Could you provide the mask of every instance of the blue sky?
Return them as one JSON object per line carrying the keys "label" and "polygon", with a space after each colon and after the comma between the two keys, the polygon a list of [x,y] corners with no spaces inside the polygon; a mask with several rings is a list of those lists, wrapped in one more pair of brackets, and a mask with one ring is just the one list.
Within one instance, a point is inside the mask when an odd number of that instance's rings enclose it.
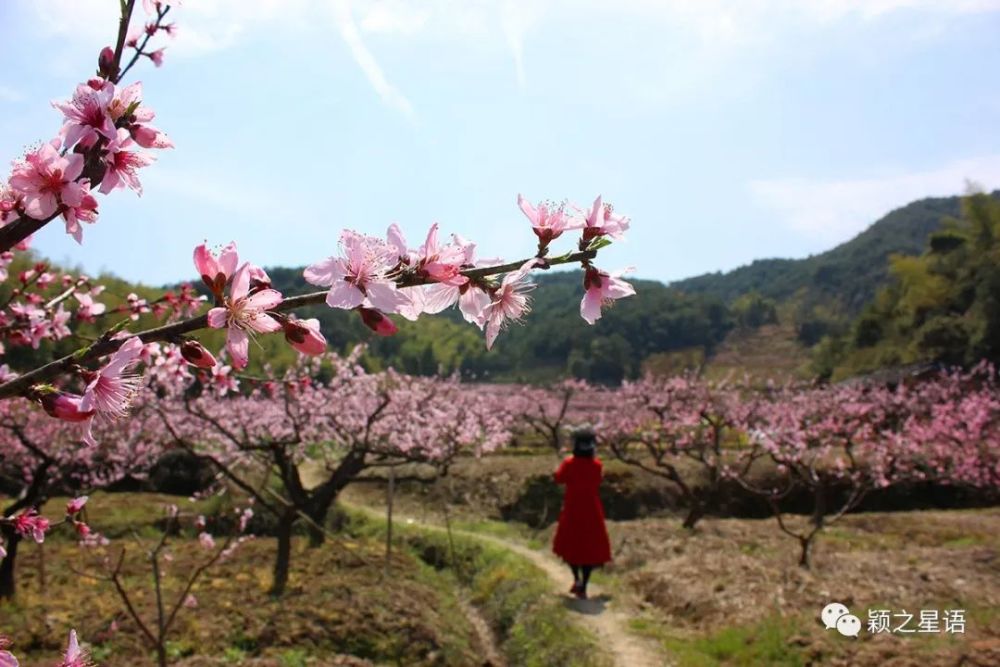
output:
{"label": "blue sky", "polygon": [[[587,203],[599,192],[634,221],[629,237],[600,260],[606,270],[634,264],[638,276],[668,280],[735,267],[760,257],[805,257],[849,238],[886,212],[921,196],[961,193],[968,178],[992,190],[1000,184],[1000,0],[836,0],[534,0],[313,1],[299,0],[187,0],[174,17],[182,29],[158,71],[147,64],[137,70],[160,127],[178,144],[143,174],[143,198],[122,191],[101,199],[102,219],[87,230],[80,248],[54,224],[37,235],[35,247],[54,259],[155,284],[191,277],[190,249],[207,238],[212,244],[236,240],[245,258],[264,265],[303,265],[334,253],[340,228],[379,233],[397,221],[415,242],[432,221],[479,242],[482,254],[513,259],[531,254],[534,240],[515,203],[516,195]],[[65,97],[93,71],[97,51],[114,37],[117,0],[5,0],[0,6],[0,152],[15,159],[27,145],[55,135],[61,120],[48,101]]]}

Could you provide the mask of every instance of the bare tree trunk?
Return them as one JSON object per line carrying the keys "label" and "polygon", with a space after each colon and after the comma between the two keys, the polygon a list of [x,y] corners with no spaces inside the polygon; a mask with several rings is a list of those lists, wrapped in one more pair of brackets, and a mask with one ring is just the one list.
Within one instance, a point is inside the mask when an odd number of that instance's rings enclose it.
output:
{"label": "bare tree trunk", "polygon": [[705,513],[705,504],[700,500],[692,497],[688,512],[683,522],[683,528],[690,530],[693,530],[700,519],[704,517]]}
{"label": "bare tree trunk", "polygon": [[799,537],[800,547],[800,558],[798,564],[804,569],[810,569],[811,564],[810,559],[811,553],[812,535],[805,537]]}
{"label": "bare tree trunk", "polygon": [[292,540],[292,530],[296,517],[294,511],[287,510],[280,515],[277,530],[278,549],[273,574],[273,580],[270,594],[275,597],[280,597],[284,593],[289,575]]}
{"label": "bare tree trunk", "polygon": [[0,562],[0,599],[12,599],[15,595],[16,591],[15,574],[15,564],[20,536],[9,526],[5,525],[0,528],[0,533],[2,533],[7,554]]}
{"label": "bare tree trunk", "polygon": [[326,539],[326,533],[323,528],[326,524],[329,506],[326,506],[307,513],[311,521],[307,523],[308,539],[308,544],[309,548],[317,548],[323,545]]}

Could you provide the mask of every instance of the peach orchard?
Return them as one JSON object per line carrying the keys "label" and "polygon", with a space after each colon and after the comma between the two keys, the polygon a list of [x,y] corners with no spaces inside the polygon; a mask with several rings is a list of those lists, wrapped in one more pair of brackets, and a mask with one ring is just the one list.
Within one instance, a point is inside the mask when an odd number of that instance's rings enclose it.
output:
{"label": "peach orchard", "polygon": [[[532,273],[568,263],[582,268],[581,317],[593,325],[612,301],[635,294],[620,272],[597,268],[598,252],[626,233],[630,222],[599,197],[586,207],[516,199],[538,243],[535,255],[511,262],[482,261],[474,241],[444,235],[434,223],[415,246],[394,223],[381,238],[346,229],[303,273],[316,292],[287,298],[273,288],[260,258],[242,258],[235,242],[193,244],[192,283],[148,301],[131,294],[123,305],[110,308],[102,301],[102,285],[87,276],[59,271],[43,261],[15,275],[7,272],[17,253],[28,253],[33,234],[54,222],[83,245],[86,227],[99,222],[100,196],[142,190],[141,178],[155,178],[155,152],[179,149],[157,125],[142,83],[127,79],[139,66],[164,64],[163,40],[173,35],[174,2],[122,0],[115,42],[97,52],[97,75],[80,83],[67,99],[55,102],[54,135],[18,158],[0,191],[0,260],[10,296],[0,307],[0,351],[70,339],[80,324],[99,325],[103,333],[74,352],[29,369],[0,365],[0,476],[14,482],[0,524],[0,598],[16,595],[16,554],[24,540],[40,542],[55,528],[74,531],[85,546],[104,543],[86,522],[86,494],[128,476],[142,477],[165,451],[182,449],[212,464],[218,484],[238,489],[248,503],[220,546],[199,519],[172,512],[169,520],[198,523],[207,568],[236,550],[253,512],[270,515],[277,526],[271,593],[281,596],[288,578],[292,526],[304,523],[314,547],[324,542],[326,515],[342,490],[366,471],[391,470],[416,462],[431,476],[444,475],[457,456],[487,454],[529,430],[559,451],[569,425],[593,422],[609,455],[662,477],[677,488],[688,510],[684,525],[692,530],[733,483],[767,501],[781,530],[798,540],[800,565],[809,566],[811,546],[822,529],[856,507],[867,492],[915,479],[994,490],[1000,485],[1000,400],[992,367],[948,373],[913,386],[767,386],[710,383],[693,376],[643,379],[617,388],[590,387],[579,381],[507,392],[462,383],[456,378],[413,378],[391,371],[370,372],[360,365],[357,351],[342,355],[328,349],[317,321],[296,318],[295,309],[316,304],[353,311],[378,336],[396,333],[392,315],[412,320],[456,307],[492,348],[504,328],[529,314]],[[175,615],[196,607],[186,596],[162,605],[155,623],[134,612],[111,559],[100,577],[114,587],[161,664],[166,664],[165,641]],[[299,364],[282,374],[245,374],[256,336],[281,336],[302,355]],[[805,527],[789,521],[781,500],[804,488],[814,497],[812,517]],[[76,496],[60,518],[38,512],[48,497],[68,489]],[[78,667],[89,660],[73,632],[62,665]],[[205,328],[225,331],[225,349],[210,349],[197,338]],[[0,638],[0,666],[17,665],[9,639]],[[274,471],[279,489],[261,487],[256,471]],[[151,313],[163,321],[153,328],[133,330],[138,318]],[[319,472],[319,483],[307,484],[301,476],[305,463]],[[157,560],[168,535],[149,555],[158,586]],[[554,242],[573,235],[576,245],[557,253]],[[833,501],[832,486],[848,490]],[[187,592],[201,572],[192,573]]]}

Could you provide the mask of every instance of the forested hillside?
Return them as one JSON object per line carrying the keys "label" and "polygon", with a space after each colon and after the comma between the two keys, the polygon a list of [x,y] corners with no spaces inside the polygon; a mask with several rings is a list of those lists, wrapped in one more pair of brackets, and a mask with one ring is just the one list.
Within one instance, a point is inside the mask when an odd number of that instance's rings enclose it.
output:
{"label": "forested hillside", "polygon": [[835,379],[871,371],[888,366],[926,362],[970,366],[984,359],[1000,363],[1000,200],[980,193],[963,200],[961,216],[946,221],[944,227],[930,236],[923,253],[916,256],[895,256],[890,261],[890,279],[844,335],[825,338],[815,352],[816,370]]}
{"label": "forested hillside", "polygon": [[923,252],[929,234],[939,228],[943,218],[957,216],[960,211],[960,197],[922,199],[892,211],[854,238],[826,252],[803,259],[763,259],[725,273],[710,273],[675,282],[671,286],[686,292],[714,296],[728,303],[744,294],[756,292],[765,297],[782,301],[798,296],[804,304],[836,304],[843,314],[853,316],[858,314],[885,282],[889,274],[889,257],[893,254],[917,255]]}

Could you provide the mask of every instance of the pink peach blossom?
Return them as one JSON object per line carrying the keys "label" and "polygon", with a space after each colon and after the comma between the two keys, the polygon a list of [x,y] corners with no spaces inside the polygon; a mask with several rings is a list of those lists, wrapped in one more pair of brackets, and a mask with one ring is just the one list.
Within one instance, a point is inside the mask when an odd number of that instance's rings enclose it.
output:
{"label": "pink peach blossom", "polygon": [[38,543],[44,542],[46,532],[50,527],[50,523],[48,519],[38,514],[37,510],[32,508],[14,517],[13,522],[14,529],[19,535],[26,536],[30,536]]}
{"label": "pink peach blossom", "polygon": [[80,304],[76,314],[79,319],[83,321],[92,322],[96,316],[103,314],[106,309],[106,304],[95,302],[93,291],[89,292],[77,292],[73,295]]}
{"label": "pink peach blossom", "polygon": [[147,55],[156,67],[161,67],[163,63],[164,54],[165,48],[161,48],[154,51],[144,54]]}
{"label": "pink peach blossom", "polygon": [[563,206],[556,207],[550,203],[542,202],[535,206],[518,193],[517,204],[528,219],[541,245],[546,245],[558,237],[565,231],[579,227],[579,223],[574,223],[564,210]]}
{"label": "pink peach blossom", "polygon": [[156,161],[153,156],[133,150],[135,145],[127,129],[119,128],[117,138],[110,143],[107,148],[107,153],[104,159],[106,170],[99,191],[106,195],[115,189],[128,187],[135,191],[138,195],[142,195],[142,186],[138,178],[137,170],[147,166]]}
{"label": "pink peach blossom", "polygon": [[622,238],[624,233],[629,227],[629,221],[626,217],[614,214],[612,206],[603,202],[599,195],[595,200],[591,209],[585,218],[583,232],[583,241],[588,242],[598,237],[606,235],[616,239]]}
{"label": "pink peach blossom", "polygon": [[224,306],[211,309],[208,314],[208,325],[213,328],[228,328],[227,337],[227,348],[237,370],[244,368],[248,362],[249,337],[250,333],[268,333],[277,331],[282,328],[279,322],[265,312],[282,302],[282,295],[274,289],[264,289],[249,295],[250,269],[249,263],[244,263],[236,272],[233,278],[229,296]]}
{"label": "pink peach blossom", "polygon": [[235,274],[239,258],[235,242],[231,242],[219,250],[218,258],[204,243],[196,247],[194,251],[194,261],[195,267],[205,284],[216,293],[220,293],[231,276]]}
{"label": "pink peach blossom", "polygon": [[124,418],[142,383],[142,376],[134,371],[144,346],[140,338],[136,336],[131,336],[110,357],[108,363],[96,372],[89,373],[89,382],[80,404],[80,409],[84,411],[94,410],[113,419]]}
{"label": "pink peach blossom", "polygon": [[24,208],[27,215],[37,219],[47,219],[57,212],[60,204],[72,207],[82,206],[84,193],[83,187],[75,181],[81,176],[84,165],[84,158],[81,154],[70,153],[63,157],[52,143],[46,143],[35,151],[25,156],[24,161],[14,166],[9,184],[23,196]]}
{"label": "pink peach blossom", "polygon": [[581,302],[580,311],[582,318],[592,325],[602,316],[602,307],[609,305],[615,300],[627,297],[635,294],[635,290],[632,285],[620,279],[621,271],[610,274],[604,273],[593,267],[586,267],[584,280],[585,294]]}
{"label": "pink peach blossom", "polygon": [[[8,650],[13,645],[7,637],[0,635],[0,667],[19,667],[19,663],[16,657]],[[5,552],[0,557],[1,560],[4,556]],[[3,551],[1,546],[0,551]]]}
{"label": "pink peach blossom", "polygon": [[58,667],[92,667],[93,665],[90,659],[89,653],[79,645],[76,630],[71,630],[70,633],[68,645],[62,661]]}
{"label": "pink peach blossom", "polygon": [[[175,147],[173,143],[164,133],[148,123],[155,117],[155,112],[147,105],[142,104],[143,98],[142,86],[141,82],[136,82],[117,91],[108,106],[108,113],[116,122],[120,122],[136,143],[144,148],[166,149]],[[131,109],[128,118],[124,115]]]}
{"label": "pink peach blossom", "polygon": [[483,319],[485,323],[486,340],[487,350],[491,348],[501,330],[510,322],[520,321],[524,314],[530,311],[530,297],[526,294],[536,286],[526,281],[531,269],[536,264],[537,260],[533,258],[516,271],[506,274],[499,288],[493,296],[491,302],[483,311]]}
{"label": "pink peach blossom", "polygon": [[330,288],[326,301],[327,305],[334,308],[351,309],[364,305],[387,313],[398,313],[410,303],[409,298],[397,288],[389,273],[399,262],[396,248],[381,240],[345,230],[340,237],[341,257],[331,257],[310,266],[304,272],[305,280],[311,284]]}
{"label": "pink peach blossom", "polygon": [[[460,284],[441,283],[406,289],[410,294],[416,311],[429,314],[439,313],[457,302],[464,319],[482,328],[483,324],[482,312],[490,302],[490,295],[480,284],[467,280]],[[462,255],[460,263],[464,267],[472,267],[484,264],[475,260],[475,244],[467,241],[458,235],[453,235],[451,245],[461,249]]]}
{"label": "pink peach blossom", "polygon": [[118,134],[113,119],[108,112],[108,107],[114,94],[114,86],[110,84],[95,87],[85,83],[77,86],[72,99],[66,102],[52,102],[53,106],[64,114],[65,122],[61,131],[65,146],[72,147],[79,141],[85,147],[92,146],[101,137],[109,141],[114,140]]}
{"label": "pink peach blossom", "polygon": [[94,224],[98,217],[98,203],[96,199],[90,192],[89,180],[83,179],[79,184],[81,191],[80,204],[72,206],[67,204],[62,212],[65,223],[66,233],[72,236],[78,243],[82,244],[83,231],[81,223]]}

